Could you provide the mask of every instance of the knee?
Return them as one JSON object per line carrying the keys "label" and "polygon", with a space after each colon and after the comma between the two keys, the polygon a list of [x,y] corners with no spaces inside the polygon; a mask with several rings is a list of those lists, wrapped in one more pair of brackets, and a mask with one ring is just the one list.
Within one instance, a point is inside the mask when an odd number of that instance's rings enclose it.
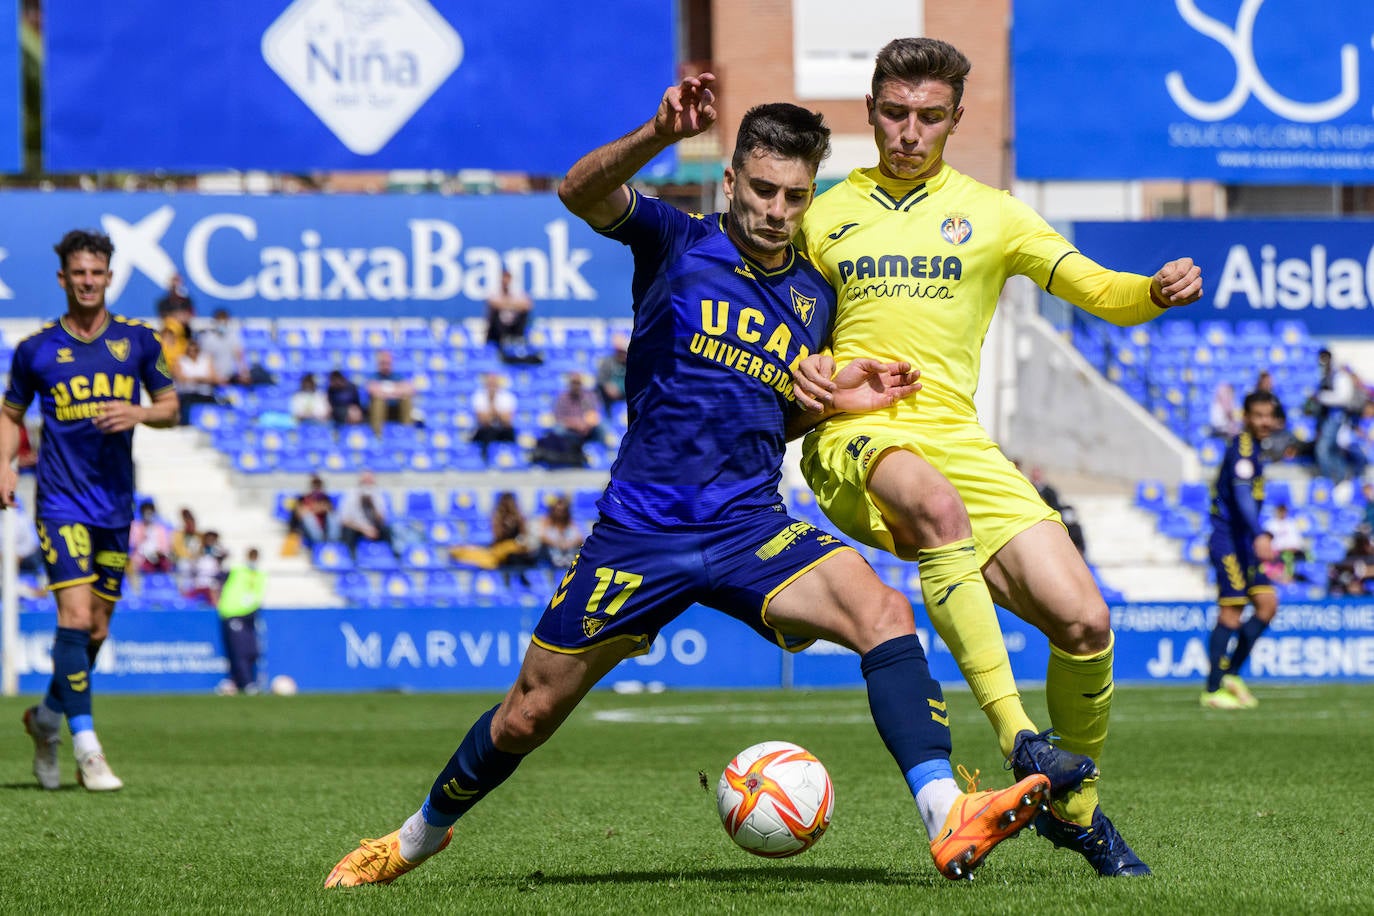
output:
{"label": "knee", "polygon": [[1070,654],[1080,656],[1094,655],[1104,651],[1111,645],[1110,613],[1100,595],[1084,596],[1075,612],[1064,617],[1059,623],[1057,632],[1049,634],[1051,642],[1061,650]]}
{"label": "knee", "polygon": [[881,644],[895,638],[915,633],[913,609],[907,598],[895,590],[884,586],[873,601],[866,603],[864,615],[856,621],[855,648],[861,655]]}
{"label": "knee", "polygon": [[500,750],[512,753],[529,753],[543,744],[551,737],[557,726],[557,721],[550,701],[536,693],[527,693],[513,698],[501,707],[493,721],[493,741]]}
{"label": "knee", "polygon": [[933,489],[922,496],[913,508],[912,520],[924,547],[934,547],[971,537],[972,531],[966,508],[953,486],[945,482],[945,485]]}

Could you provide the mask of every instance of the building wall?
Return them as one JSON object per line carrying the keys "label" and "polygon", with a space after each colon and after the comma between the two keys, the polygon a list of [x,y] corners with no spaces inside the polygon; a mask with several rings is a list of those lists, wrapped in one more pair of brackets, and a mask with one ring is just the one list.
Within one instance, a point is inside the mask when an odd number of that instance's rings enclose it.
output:
{"label": "building wall", "polygon": [[[719,80],[720,146],[727,155],[744,111],[756,104],[774,101],[790,101],[823,113],[836,137],[836,156],[827,165],[829,173],[842,175],[852,168],[875,163],[863,100],[812,100],[794,96],[792,0],[712,0],[712,65]],[[951,164],[975,178],[1002,188],[1010,182],[1008,73],[1010,0],[925,0],[925,23],[913,21],[909,35],[926,35],[950,41],[970,58],[973,66],[965,91],[963,119],[945,154]]]}

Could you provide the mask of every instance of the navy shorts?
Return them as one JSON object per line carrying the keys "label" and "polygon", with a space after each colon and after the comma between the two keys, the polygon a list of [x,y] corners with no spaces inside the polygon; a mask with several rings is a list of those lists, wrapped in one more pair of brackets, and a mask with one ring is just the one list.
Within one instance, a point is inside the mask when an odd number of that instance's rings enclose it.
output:
{"label": "navy shorts", "polygon": [[129,527],[111,528],[89,526],[79,522],[39,519],[36,523],[40,549],[48,574],[50,591],[77,585],[90,584],[96,594],[110,601],[118,601],[122,596],[122,584],[128,559]]}
{"label": "navy shorts", "polygon": [[1249,597],[1257,591],[1273,591],[1273,585],[1254,554],[1251,545],[1238,543],[1228,532],[1214,531],[1209,542],[1209,554],[1218,587],[1219,604],[1230,606],[1243,606],[1249,603]]}
{"label": "navy shorts", "polygon": [[629,529],[603,519],[599,520],[561,581],[535,629],[532,641],[553,652],[578,653],[617,639],[629,643],[627,655],[646,653],[660,630],[695,602],[712,607],[740,620],[771,641],[791,651],[799,651],[815,640],[789,638],[767,623],[768,602],[788,584],[836,552],[850,549],[833,535],[790,517],[780,509],[750,515],[707,531],[646,531]]}

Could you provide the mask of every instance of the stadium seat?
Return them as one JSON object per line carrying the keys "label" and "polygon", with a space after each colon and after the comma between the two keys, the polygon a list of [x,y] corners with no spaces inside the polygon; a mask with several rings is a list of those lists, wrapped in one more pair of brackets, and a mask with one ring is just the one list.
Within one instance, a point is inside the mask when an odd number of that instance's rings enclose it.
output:
{"label": "stadium seat", "polygon": [[169,605],[179,602],[182,598],[180,591],[172,575],[164,573],[147,573],[140,578],[138,591],[145,605],[155,609],[168,609]]}
{"label": "stadium seat", "polygon": [[389,571],[399,568],[399,562],[389,543],[378,541],[368,541],[364,540],[357,543],[355,560],[357,568],[361,570]]}
{"label": "stadium seat", "polygon": [[336,589],[341,596],[351,603],[358,604],[367,604],[375,594],[371,578],[365,573],[355,570],[346,570],[339,574],[336,584]]}
{"label": "stadium seat", "polygon": [[1180,484],[1178,505],[1182,508],[1199,513],[1203,513],[1207,511],[1210,500],[1210,488],[1208,484],[1201,482],[1184,482]]}
{"label": "stadium seat", "polygon": [[312,560],[314,566],[324,571],[339,572],[353,569],[355,565],[346,546],[340,542],[327,542],[316,545],[313,549]]}
{"label": "stadium seat", "polygon": [[401,557],[401,565],[408,569],[421,570],[441,567],[446,564],[446,560],[442,557],[429,544],[416,544],[406,548]]}
{"label": "stadium seat", "polygon": [[1265,479],[1265,502],[1267,506],[1293,506],[1293,497],[1289,482],[1282,479]]}
{"label": "stadium seat", "polygon": [[406,492],[403,511],[404,515],[408,518],[416,521],[427,522],[436,518],[438,514],[432,491],[425,489],[411,489]]}
{"label": "stadium seat", "polygon": [[1153,512],[1157,512],[1165,506],[1166,500],[1166,494],[1162,482],[1157,480],[1143,480],[1138,483],[1136,490],[1134,502],[1137,507]]}
{"label": "stadium seat", "polygon": [[460,585],[459,580],[453,571],[442,569],[435,569],[424,572],[421,581],[421,590],[427,601],[438,603],[448,603],[457,601],[465,594]]}
{"label": "stadium seat", "polygon": [[323,328],[321,333],[320,344],[322,348],[332,353],[357,348],[357,342],[351,329],[346,326],[333,325]]}
{"label": "stadium seat", "polygon": [[381,584],[381,595],[388,604],[397,604],[402,605],[409,604],[415,596],[417,590],[414,582],[408,574],[398,571],[385,574]]}

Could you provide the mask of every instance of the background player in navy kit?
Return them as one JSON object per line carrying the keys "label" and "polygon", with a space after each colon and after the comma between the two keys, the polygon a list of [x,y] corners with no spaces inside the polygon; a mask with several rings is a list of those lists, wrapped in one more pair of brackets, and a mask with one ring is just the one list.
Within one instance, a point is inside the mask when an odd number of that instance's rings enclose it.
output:
{"label": "background player in navy kit", "polygon": [[[364,842],[335,866],[325,886],[390,882],[445,846],[459,817],[507,778],[526,755],[547,741],[590,688],[626,656],[646,651],[661,628],[696,601],[740,619],[775,643],[795,650],[823,637],[859,652],[875,724],[916,797],[937,867],[949,878],[966,874],[992,847],[1027,824],[1049,792],[1049,780],[1036,773],[1006,790],[960,794],[949,765],[950,737],[940,686],[930,677],[907,599],[883,585],[859,555],[832,536],[787,516],[778,493],[787,413],[793,401],[789,366],[824,343],[835,307],[828,284],[790,244],[811,198],[817,166],[828,150],[828,132],[817,115],[792,105],[763,105],[746,114],[724,183],[729,213],[694,218],[631,190],[624,183],[670,143],[700,133],[715,120],[708,73],[667,89],[654,119],[576,162],[559,188],[566,206],[601,232],[630,246],[635,256],[634,321],[625,380],[630,423],[599,506],[600,518],[545,609],[514,685],[499,705],[478,718],[414,815],[397,832]],[[840,399],[859,410],[888,406],[917,387],[908,366],[863,360],[838,382]]]}
{"label": "background player in navy kit", "polygon": [[[1208,549],[1219,591],[1219,614],[1209,641],[1210,670],[1200,704],[1211,709],[1253,708],[1258,702],[1238,674],[1255,643],[1278,612],[1277,594],[1261,565],[1273,557],[1272,538],[1259,521],[1264,497],[1263,463],[1260,443],[1279,428],[1277,397],[1268,392],[1256,391],[1247,395],[1243,403],[1244,430],[1229,443],[1214,486],[1210,514],[1212,531]],[[1247,604],[1254,605],[1254,613],[1241,625],[1241,618]]]}
{"label": "background player in navy kit", "polygon": [[[62,715],[68,720],[78,767],[78,780],[90,791],[108,791],[123,787],[107,763],[93,727],[90,672],[121,594],[133,508],[132,435],[136,425],[172,426],[180,408],[156,332],[146,324],[108,313],[105,301],[113,246],[104,234],[73,229],[55,247],[61,265],[57,277],[67,297],[67,313],[17,345],[0,418],[0,506],[13,507],[17,478],[13,465],[24,415],[33,398],[38,397],[44,424],[37,469],[36,517],[40,543],[58,613],[51,687],[43,702],[25,711],[24,725],[35,742],[34,774],[45,789],[59,788],[57,745]],[[152,400],[148,407],[139,403],[145,389]]]}

